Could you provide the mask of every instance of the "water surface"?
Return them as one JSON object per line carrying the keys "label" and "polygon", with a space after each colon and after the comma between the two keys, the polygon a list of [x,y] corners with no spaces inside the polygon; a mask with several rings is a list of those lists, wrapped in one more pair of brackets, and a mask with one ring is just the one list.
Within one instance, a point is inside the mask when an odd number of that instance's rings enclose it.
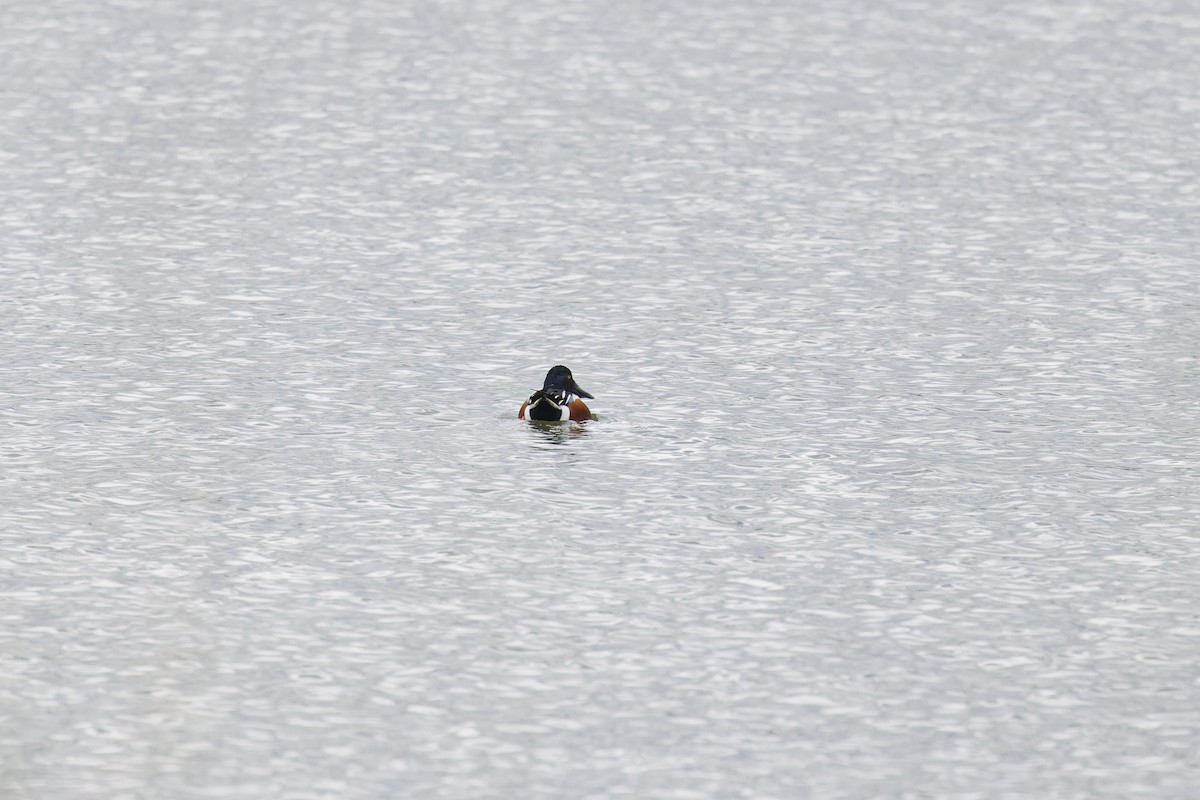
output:
{"label": "water surface", "polygon": [[[1072,9],[1033,4],[555,3],[89,3],[55,0],[0,8],[0,302],[6,370],[0,393],[0,792],[7,798],[1190,798],[1200,780],[1197,343],[1200,332],[1195,136],[1200,120],[1200,16],[1184,3],[1103,2]],[[528,426],[514,415],[554,363],[571,366],[600,418],[584,425]]]}

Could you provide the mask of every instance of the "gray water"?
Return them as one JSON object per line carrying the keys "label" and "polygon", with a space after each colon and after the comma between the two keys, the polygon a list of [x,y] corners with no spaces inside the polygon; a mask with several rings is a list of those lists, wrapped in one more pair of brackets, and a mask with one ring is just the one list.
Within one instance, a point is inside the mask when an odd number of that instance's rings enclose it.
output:
{"label": "gray water", "polygon": [[[7,798],[1194,798],[1200,795],[1200,448],[1197,347],[1200,336],[1200,14],[1191,3],[679,2],[48,2],[0,5],[0,431],[0,796]],[[599,419],[579,425],[529,426],[515,410],[555,363],[570,365]]]}

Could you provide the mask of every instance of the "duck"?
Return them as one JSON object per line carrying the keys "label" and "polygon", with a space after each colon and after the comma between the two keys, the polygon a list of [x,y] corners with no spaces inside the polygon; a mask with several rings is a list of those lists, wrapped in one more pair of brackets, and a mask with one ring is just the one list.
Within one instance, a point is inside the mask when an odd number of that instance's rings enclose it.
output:
{"label": "duck", "polygon": [[518,418],[536,421],[581,421],[593,419],[592,413],[582,398],[594,399],[593,395],[582,389],[575,381],[570,369],[562,365],[556,365],[550,369],[546,375],[542,389],[535,391],[521,406],[518,413]]}

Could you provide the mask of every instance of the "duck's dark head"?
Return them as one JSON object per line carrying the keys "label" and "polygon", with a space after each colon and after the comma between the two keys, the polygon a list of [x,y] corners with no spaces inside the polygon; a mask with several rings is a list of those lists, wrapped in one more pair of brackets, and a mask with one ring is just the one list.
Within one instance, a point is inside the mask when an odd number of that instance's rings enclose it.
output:
{"label": "duck's dark head", "polygon": [[548,371],[544,383],[543,391],[549,393],[553,392],[570,393],[581,397],[594,399],[594,396],[582,389],[575,381],[570,370],[566,366],[558,365],[553,367]]}

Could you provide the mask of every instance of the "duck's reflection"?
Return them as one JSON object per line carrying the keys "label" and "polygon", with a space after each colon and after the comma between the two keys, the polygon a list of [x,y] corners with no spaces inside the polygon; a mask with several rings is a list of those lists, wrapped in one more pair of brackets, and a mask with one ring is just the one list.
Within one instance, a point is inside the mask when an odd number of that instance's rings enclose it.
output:
{"label": "duck's reflection", "polygon": [[587,422],[540,421],[530,420],[527,424],[540,435],[547,443],[555,445],[565,445],[588,435]]}

